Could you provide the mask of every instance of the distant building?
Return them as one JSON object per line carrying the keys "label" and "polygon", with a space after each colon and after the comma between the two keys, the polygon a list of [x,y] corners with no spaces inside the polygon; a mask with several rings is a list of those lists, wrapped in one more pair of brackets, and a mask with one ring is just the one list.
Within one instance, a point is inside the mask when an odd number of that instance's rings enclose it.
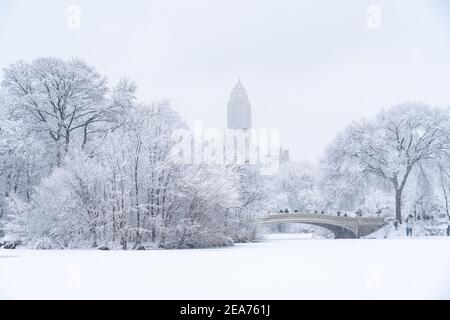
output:
{"label": "distant building", "polygon": [[290,161],[290,154],[288,149],[284,149],[282,148],[280,149],[279,162],[280,164],[285,163]]}
{"label": "distant building", "polygon": [[[227,114],[227,128],[230,130],[244,130],[245,133],[251,134],[248,130],[252,129],[252,111],[248,96],[244,87],[239,79],[236,85],[230,95],[230,99],[228,103]],[[272,155],[274,156],[266,155],[264,156],[271,158],[278,163],[278,165],[290,161],[289,150],[280,148],[279,153]],[[258,146],[252,146],[248,135],[245,139],[245,146],[243,151],[245,155],[246,162],[248,162],[250,152],[258,152]],[[233,154],[232,158],[236,159],[238,150],[235,145],[232,149]],[[233,138],[230,142],[237,145],[237,139]]]}
{"label": "distant building", "polygon": [[228,119],[227,124],[228,129],[241,129],[246,130],[252,128],[252,117],[251,106],[245,89],[242,84],[240,80],[238,80],[237,84],[231,93],[230,98],[228,105],[227,114]]}

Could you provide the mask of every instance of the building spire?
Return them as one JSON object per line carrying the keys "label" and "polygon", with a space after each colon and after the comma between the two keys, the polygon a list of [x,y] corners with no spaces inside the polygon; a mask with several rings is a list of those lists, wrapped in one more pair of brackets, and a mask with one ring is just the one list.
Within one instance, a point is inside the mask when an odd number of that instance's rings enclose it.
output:
{"label": "building spire", "polygon": [[240,78],[238,78],[238,81],[231,93],[230,98],[228,105],[228,129],[251,129],[251,108],[249,100],[245,89],[241,82]]}
{"label": "building spire", "polygon": [[240,76],[238,79],[237,85],[236,83],[235,89],[239,89],[237,88],[242,89],[244,88],[241,82]]}

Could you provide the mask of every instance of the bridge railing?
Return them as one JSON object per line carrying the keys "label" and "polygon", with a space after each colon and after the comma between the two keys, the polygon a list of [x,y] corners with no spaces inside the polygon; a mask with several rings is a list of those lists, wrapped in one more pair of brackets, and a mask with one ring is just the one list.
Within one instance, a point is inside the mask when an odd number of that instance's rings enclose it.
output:
{"label": "bridge railing", "polygon": [[332,222],[345,224],[366,225],[381,225],[385,224],[384,218],[358,217],[353,217],[335,216],[323,214],[295,213],[274,213],[264,217],[260,220],[263,222],[281,221],[288,220],[308,220],[328,222]]}

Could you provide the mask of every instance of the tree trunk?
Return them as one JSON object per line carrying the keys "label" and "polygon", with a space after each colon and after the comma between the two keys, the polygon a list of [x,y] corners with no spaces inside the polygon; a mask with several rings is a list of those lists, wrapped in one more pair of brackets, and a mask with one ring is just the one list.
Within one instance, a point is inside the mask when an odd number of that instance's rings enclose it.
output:
{"label": "tree trunk", "polygon": [[154,244],[156,240],[156,230],[155,219],[155,215],[154,192],[154,188],[152,188],[150,198],[150,208],[151,226],[151,240]]}
{"label": "tree trunk", "polygon": [[402,190],[396,190],[395,194],[396,212],[396,219],[399,224],[402,224]]}
{"label": "tree trunk", "polygon": [[444,192],[445,204],[446,212],[449,219],[450,219],[449,205],[448,200],[448,196],[447,192],[444,181],[442,184],[443,194]]}
{"label": "tree trunk", "polygon": [[446,183],[444,175],[443,168],[441,167],[439,167],[440,171],[441,185],[445,201],[445,206],[447,215],[450,220],[449,204],[448,200],[448,196],[447,192]]}
{"label": "tree trunk", "polygon": [[58,144],[57,148],[56,157],[56,165],[59,169],[62,165],[62,154],[60,146]]}
{"label": "tree trunk", "polygon": [[97,239],[96,224],[94,223],[92,227],[92,247],[95,248],[98,246]]}
{"label": "tree trunk", "polygon": [[141,241],[140,236],[140,214],[139,193],[139,183],[138,179],[139,177],[138,172],[139,160],[139,156],[138,154],[135,161],[134,176],[135,197],[136,207],[136,232],[135,247],[139,246]]}
{"label": "tree trunk", "polygon": [[31,184],[31,175],[30,170],[28,167],[26,175],[27,179],[26,196],[26,200],[27,204],[30,204],[31,198],[31,191],[30,191],[32,187]]}
{"label": "tree trunk", "polygon": [[66,133],[64,149],[64,153],[65,155],[67,154],[69,150],[70,140],[70,130],[68,129],[67,128]]}

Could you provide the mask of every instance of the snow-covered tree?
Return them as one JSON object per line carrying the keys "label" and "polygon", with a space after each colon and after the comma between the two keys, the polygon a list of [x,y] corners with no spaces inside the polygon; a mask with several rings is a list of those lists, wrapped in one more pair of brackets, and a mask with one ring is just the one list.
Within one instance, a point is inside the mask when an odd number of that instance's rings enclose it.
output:
{"label": "snow-covered tree", "polygon": [[165,248],[184,248],[231,245],[233,240],[254,239],[256,215],[251,219],[237,219],[232,213],[238,208],[248,208],[247,218],[260,198],[256,189],[249,186],[241,189],[240,181],[245,181],[235,168],[218,165],[207,165],[179,164],[172,160],[172,149],[176,142],[172,137],[174,131],[186,126],[166,101],[159,101],[149,105],[136,103],[133,99],[127,99],[130,103],[122,114],[121,121],[95,135],[89,145],[70,148],[61,167],[52,170],[37,186],[29,201],[14,195],[8,202],[9,212],[5,221],[5,229],[9,234],[13,234],[29,246],[36,248],[46,248],[116,246],[125,249],[149,244]]}
{"label": "snow-covered tree", "polygon": [[257,239],[259,232],[258,218],[263,214],[267,214],[267,200],[269,196],[266,189],[266,182],[260,172],[259,165],[249,164],[230,166],[229,179],[233,181],[238,198],[235,206],[228,209],[226,213],[227,217],[226,224],[226,233],[236,242],[249,242]]}
{"label": "snow-covered tree", "polygon": [[106,80],[98,74],[96,70],[80,60],[76,59],[67,61],[55,58],[40,58],[28,63],[21,61],[4,69],[4,77],[1,85],[13,99],[16,110],[25,116],[25,121],[33,123],[34,128],[46,133],[55,150],[57,166],[61,166],[63,159],[75,137],[77,138],[79,144],[84,144],[93,124],[104,119],[105,103],[105,96],[107,92]]}
{"label": "snow-covered tree", "polygon": [[302,212],[309,212],[313,210],[317,207],[315,190],[316,184],[315,175],[315,171],[312,165],[305,162],[295,162],[289,161],[280,165],[280,169],[274,180],[275,187],[282,196],[283,202],[280,207],[285,207]]}
{"label": "snow-covered tree", "polygon": [[8,199],[17,195],[21,197],[28,203],[35,186],[40,181],[41,177],[48,173],[49,168],[47,163],[50,156],[46,150],[40,135],[27,126],[26,122],[22,119],[14,114],[13,106],[8,95],[4,92],[0,92],[0,234],[1,230],[2,219],[5,215],[8,207]]}
{"label": "snow-covered tree", "polygon": [[228,211],[238,205],[238,193],[232,177],[234,172],[230,169],[222,166],[200,165],[187,165],[180,170],[177,179],[177,184],[170,192],[176,192],[169,210],[170,220],[164,222],[164,231],[160,241],[160,246],[167,248],[193,248],[197,247],[230,245],[234,242],[227,234],[226,230],[229,223]]}
{"label": "snow-covered tree", "polygon": [[449,131],[446,125],[447,119],[445,115],[441,110],[432,108],[426,105],[406,103],[381,112],[373,120],[364,120],[354,123],[338,136],[328,149],[326,160],[329,166],[335,170],[337,175],[345,175],[343,171],[347,168],[358,177],[369,174],[390,182],[395,193],[396,213],[396,218],[400,223],[402,219],[402,195],[410,174],[419,164],[434,160],[441,155],[448,152],[450,146]]}

